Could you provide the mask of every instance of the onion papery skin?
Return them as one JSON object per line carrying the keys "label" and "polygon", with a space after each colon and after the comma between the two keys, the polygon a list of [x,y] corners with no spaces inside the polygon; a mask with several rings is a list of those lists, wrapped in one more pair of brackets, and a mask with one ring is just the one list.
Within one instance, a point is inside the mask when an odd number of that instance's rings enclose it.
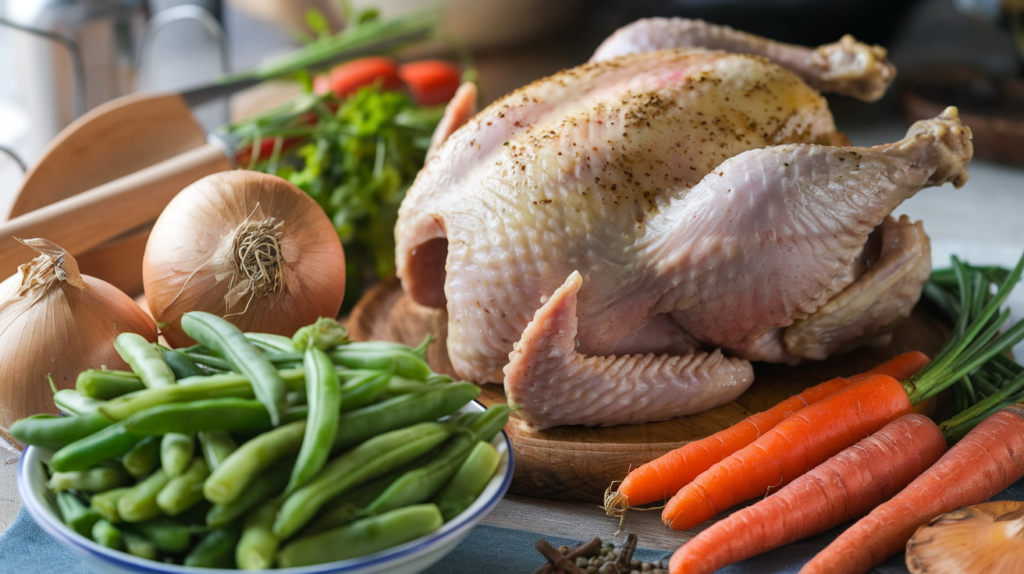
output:
{"label": "onion papery skin", "polygon": [[[341,244],[333,225],[320,206],[304,192],[282,178],[257,172],[236,170],[208,176],[187,187],[170,202],[156,222],[147,244],[143,264],[143,280],[147,302],[163,336],[172,347],[188,346],[194,343],[181,329],[180,319],[185,312],[204,311],[223,317],[244,331],[271,333],[290,336],[299,328],[321,317],[336,317],[340,310],[345,288],[345,259]],[[283,259],[284,286],[281,291],[263,296],[245,297],[229,309],[225,297],[229,291],[235,267],[231,245],[235,232],[243,223],[263,220],[272,217],[283,222],[280,232],[280,249]]]}
{"label": "onion papery skin", "polygon": [[7,429],[16,420],[38,413],[58,413],[53,401],[53,392],[47,379],[48,374],[59,389],[74,388],[79,372],[90,368],[129,369],[114,349],[114,339],[122,332],[137,332],[151,342],[156,341],[156,327],[152,319],[131,298],[114,286],[98,278],[82,275],[81,279],[85,286],[81,289],[63,281],[56,281],[44,287],[45,291],[37,301],[25,300],[3,303],[23,279],[20,271],[0,284],[0,415],[0,429]]}

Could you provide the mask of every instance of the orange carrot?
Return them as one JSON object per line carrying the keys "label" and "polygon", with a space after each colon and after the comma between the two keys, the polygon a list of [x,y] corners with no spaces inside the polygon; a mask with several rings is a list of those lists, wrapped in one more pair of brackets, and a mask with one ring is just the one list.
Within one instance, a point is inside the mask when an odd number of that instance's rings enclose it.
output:
{"label": "orange carrot", "polygon": [[421,105],[435,105],[447,102],[453,97],[461,82],[461,73],[458,67],[452,63],[440,60],[422,60],[401,65],[397,71],[398,75],[405,83],[412,94],[414,101]]}
{"label": "orange carrot", "polygon": [[886,374],[898,380],[907,379],[928,363],[928,356],[918,351],[912,351],[897,356],[860,375],[849,378],[836,378],[807,389],[799,394],[785,400],[768,410],[755,414],[732,426],[703,439],[691,442],[631,471],[614,492],[606,497],[605,508],[608,515],[618,516],[631,505],[641,505],[669,498],[705,470],[749,444],[795,412],[844,388],[859,378],[880,374]]}
{"label": "orange carrot", "polygon": [[1024,406],[1015,404],[1003,409],[984,420],[955,445],[936,463],[901,492],[850,527],[802,568],[800,574],[828,573],[833,574],[866,572],[873,566],[902,550],[916,529],[937,516],[964,506],[980,503],[1003,490],[1024,476]]}
{"label": "orange carrot", "polygon": [[[787,418],[753,442],[703,473],[681,489],[667,504],[662,515],[663,522],[677,530],[691,528],[735,504],[765,494],[771,489],[780,488],[805,472],[911,410],[912,406],[931,398],[1024,339],[1024,320],[1000,334],[999,328],[1010,316],[1009,310],[1001,311],[1001,306],[1024,273],[1024,255],[982,308],[964,315],[954,332],[954,336],[928,365],[903,383],[884,374],[867,377]],[[961,310],[986,300],[985,292],[973,290],[971,281],[961,280]]]}
{"label": "orange carrot", "polygon": [[925,353],[918,351],[909,351],[896,356],[859,375],[854,378],[869,377],[875,375],[887,375],[899,381],[907,380],[921,370],[929,362],[929,358]]}
{"label": "orange carrot", "polygon": [[382,89],[387,90],[395,90],[402,87],[402,81],[398,75],[398,67],[395,61],[390,58],[379,56],[373,56],[353,60],[332,68],[325,76],[314,77],[314,93],[323,94],[332,91],[339,98],[347,97],[362,87],[379,82]]}
{"label": "orange carrot", "polygon": [[789,416],[756,440],[702,473],[676,493],[666,506],[662,515],[663,522],[675,530],[692,528],[735,504],[766,494],[771,490],[780,488],[837,453],[874,433],[891,421],[911,412],[911,402],[901,382],[886,375],[871,375]]}
{"label": "orange carrot", "polygon": [[725,566],[802,539],[864,515],[877,505],[892,497],[935,462],[946,450],[946,440],[936,424],[923,415],[909,414],[896,420],[870,436],[811,470],[768,498],[733,513],[704,530],[674,553],[670,561],[670,574],[706,574]]}

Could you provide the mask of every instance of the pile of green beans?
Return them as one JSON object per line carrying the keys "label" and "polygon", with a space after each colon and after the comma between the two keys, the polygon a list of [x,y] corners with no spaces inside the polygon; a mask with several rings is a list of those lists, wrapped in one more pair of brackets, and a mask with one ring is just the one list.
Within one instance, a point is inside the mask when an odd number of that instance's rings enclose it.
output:
{"label": "pile of green beans", "polygon": [[67,416],[35,415],[14,423],[9,432],[21,442],[50,451],[48,488],[54,493],[57,508],[66,526],[102,545],[140,557],[192,566],[252,569],[298,566],[340,560],[376,552],[426,535],[460,514],[477,498],[496,471],[500,457],[491,442],[508,421],[508,406],[495,406],[483,412],[458,413],[481,392],[478,386],[433,373],[424,359],[427,342],[415,348],[388,342],[350,342],[341,324],[324,318],[289,337],[242,332],[217,316],[197,312],[184,315],[182,327],[199,344],[185,349],[169,349],[123,333],[114,345],[132,371],[86,370],[79,375],[75,389],[56,392],[55,403]]}

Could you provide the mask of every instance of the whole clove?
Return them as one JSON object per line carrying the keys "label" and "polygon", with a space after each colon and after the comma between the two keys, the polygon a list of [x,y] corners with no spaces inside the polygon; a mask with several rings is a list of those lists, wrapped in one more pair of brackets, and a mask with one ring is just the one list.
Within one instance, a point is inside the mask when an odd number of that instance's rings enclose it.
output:
{"label": "whole clove", "polygon": [[562,554],[544,539],[539,539],[536,544],[537,550],[548,559],[550,565],[554,567],[556,571],[560,571],[566,574],[587,574],[576,565],[575,562],[567,558],[567,556]]}
{"label": "whole clove", "polygon": [[[602,544],[600,537],[596,537],[586,543],[578,545],[572,549],[567,550],[564,556],[564,560],[574,561],[578,558],[583,557],[589,557],[596,554],[600,551]],[[558,570],[550,560],[532,573],[534,574],[552,574]]]}
{"label": "whole clove", "polygon": [[616,567],[619,573],[629,573],[632,569],[631,563],[636,548],[638,537],[634,532],[627,535],[627,539],[616,561]]}

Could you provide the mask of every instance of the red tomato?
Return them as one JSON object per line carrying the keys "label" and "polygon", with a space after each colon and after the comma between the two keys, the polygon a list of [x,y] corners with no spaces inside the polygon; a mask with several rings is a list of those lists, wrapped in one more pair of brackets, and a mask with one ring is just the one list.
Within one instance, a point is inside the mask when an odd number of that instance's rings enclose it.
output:
{"label": "red tomato", "polygon": [[[389,90],[396,90],[402,88],[402,81],[399,77],[397,71],[398,67],[394,60],[380,56],[372,56],[359,59],[348,62],[331,69],[326,80],[329,87],[337,97],[347,97],[362,87],[379,82],[382,89]],[[325,93],[327,88],[319,77],[314,79],[314,93]]]}
{"label": "red tomato", "polygon": [[397,70],[397,74],[408,87],[415,101],[422,105],[433,105],[445,103],[453,97],[461,82],[461,72],[457,66],[449,62],[438,60],[422,60],[401,65]]}

